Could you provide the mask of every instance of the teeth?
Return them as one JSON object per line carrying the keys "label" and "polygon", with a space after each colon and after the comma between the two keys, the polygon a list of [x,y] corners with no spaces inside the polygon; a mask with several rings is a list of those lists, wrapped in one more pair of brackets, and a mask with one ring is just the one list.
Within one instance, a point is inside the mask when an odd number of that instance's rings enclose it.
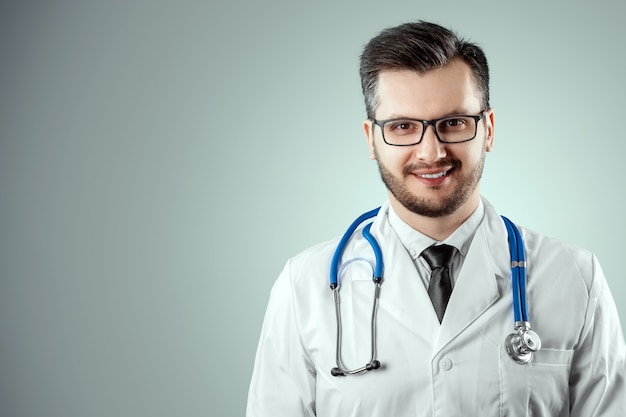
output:
{"label": "teeth", "polygon": [[432,179],[438,178],[442,177],[446,175],[448,171],[443,171],[445,172],[442,172],[434,174],[420,174],[419,176],[423,178]]}

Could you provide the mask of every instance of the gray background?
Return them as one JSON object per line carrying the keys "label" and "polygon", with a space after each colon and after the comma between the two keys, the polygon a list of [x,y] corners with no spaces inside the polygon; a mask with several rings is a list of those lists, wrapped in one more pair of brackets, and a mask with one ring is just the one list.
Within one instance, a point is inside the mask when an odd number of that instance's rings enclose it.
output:
{"label": "gray background", "polygon": [[364,114],[358,78],[358,56],[364,43],[384,27],[420,18],[439,22],[480,43],[488,54],[492,71],[492,103],[496,113],[496,148],[488,157],[482,191],[501,212],[526,226],[593,250],[601,260],[622,317],[626,320],[626,285],[623,274],[625,220],[622,209],[624,168],[625,27],[619,7],[601,1],[449,2],[386,1],[214,1],[2,2],[0,9],[0,416],[243,416],[256,344],[270,287],[288,257],[312,244],[339,235],[356,215],[381,203],[386,197],[360,127]]}

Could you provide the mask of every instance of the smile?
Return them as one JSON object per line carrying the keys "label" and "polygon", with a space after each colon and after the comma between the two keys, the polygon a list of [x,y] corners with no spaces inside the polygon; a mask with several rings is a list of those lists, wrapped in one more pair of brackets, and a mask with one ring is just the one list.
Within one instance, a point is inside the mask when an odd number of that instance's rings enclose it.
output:
{"label": "smile", "polygon": [[440,178],[446,175],[449,171],[444,171],[442,172],[430,174],[418,174],[419,177],[427,179],[435,179]]}

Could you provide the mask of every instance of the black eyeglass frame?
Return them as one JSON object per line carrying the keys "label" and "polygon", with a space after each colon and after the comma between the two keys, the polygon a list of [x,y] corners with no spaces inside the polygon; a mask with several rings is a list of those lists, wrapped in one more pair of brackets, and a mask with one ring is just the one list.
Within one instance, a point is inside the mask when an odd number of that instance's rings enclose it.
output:
{"label": "black eyeglass frame", "polygon": [[[372,123],[380,127],[383,140],[387,145],[394,146],[411,146],[419,144],[423,139],[425,133],[429,125],[432,125],[435,135],[439,142],[448,144],[465,143],[476,138],[478,126],[478,122],[483,119],[488,108],[486,108],[479,113],[479,115],[450,115],[435,119],[427,120],[408,118],[398,118],[382,120],[370,119]],[[416,142],[408,144],[394,144],[387,142],[384,132],[384,125],[389,122],[393,122],[395,121],[401,121],[420,122],[423,126],[422,133],[420,139]],[[437,129],[437,123],[442,120],[458,118],[462,118],[463,117],[467,117],[475,120],[475,131],[472,137],[463,141],[451,142],[442,140]]]}

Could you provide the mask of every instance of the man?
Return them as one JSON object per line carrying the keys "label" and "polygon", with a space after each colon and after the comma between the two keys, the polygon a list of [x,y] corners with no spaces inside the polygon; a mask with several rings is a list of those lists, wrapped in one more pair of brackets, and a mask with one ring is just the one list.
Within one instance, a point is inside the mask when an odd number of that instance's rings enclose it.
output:
{"label": "man", "polygon": [[[371,224],[371,234],[380,245],[384,262],[383,283],[377,288],[371,281],[376,256],[359,228],[346,245],[338,273],[341,331],[338,345],[334,292],[328,289],[328,271],[339,239],[315,246],[289,260],[272,290],[256,357],[247,407],[247,416],[396,416],[626,416],[626,347],[615,305],[595,255],[521,228],[528,264],[511,264],[506,223],[480,194],[479,187],[486,153],[492,150],[494,135],[494,112],[489,105],[489,73],[483,50],[433,23],[417,22],[385,30],[367,44],[361,57],[361,77],[367,112],[364,128],[372,159],[376,160],[389,197]],[[527,271],[527,305],[532,317],[532,330],[541,336],[540,343],[530,331],[526,348],[507,348],[504,343],[514,326],[512,278],[521,266]],[[374,288],[381,293],[377,310],[371,307]],[[374,347],[370,338],[370,317],[375,323]],[[348,372],[364,365],[368,371],[353,375]],[[436,257],[447,258],[442,266],[434,262]],[[514,339],[519,343],[523,327]]]}

